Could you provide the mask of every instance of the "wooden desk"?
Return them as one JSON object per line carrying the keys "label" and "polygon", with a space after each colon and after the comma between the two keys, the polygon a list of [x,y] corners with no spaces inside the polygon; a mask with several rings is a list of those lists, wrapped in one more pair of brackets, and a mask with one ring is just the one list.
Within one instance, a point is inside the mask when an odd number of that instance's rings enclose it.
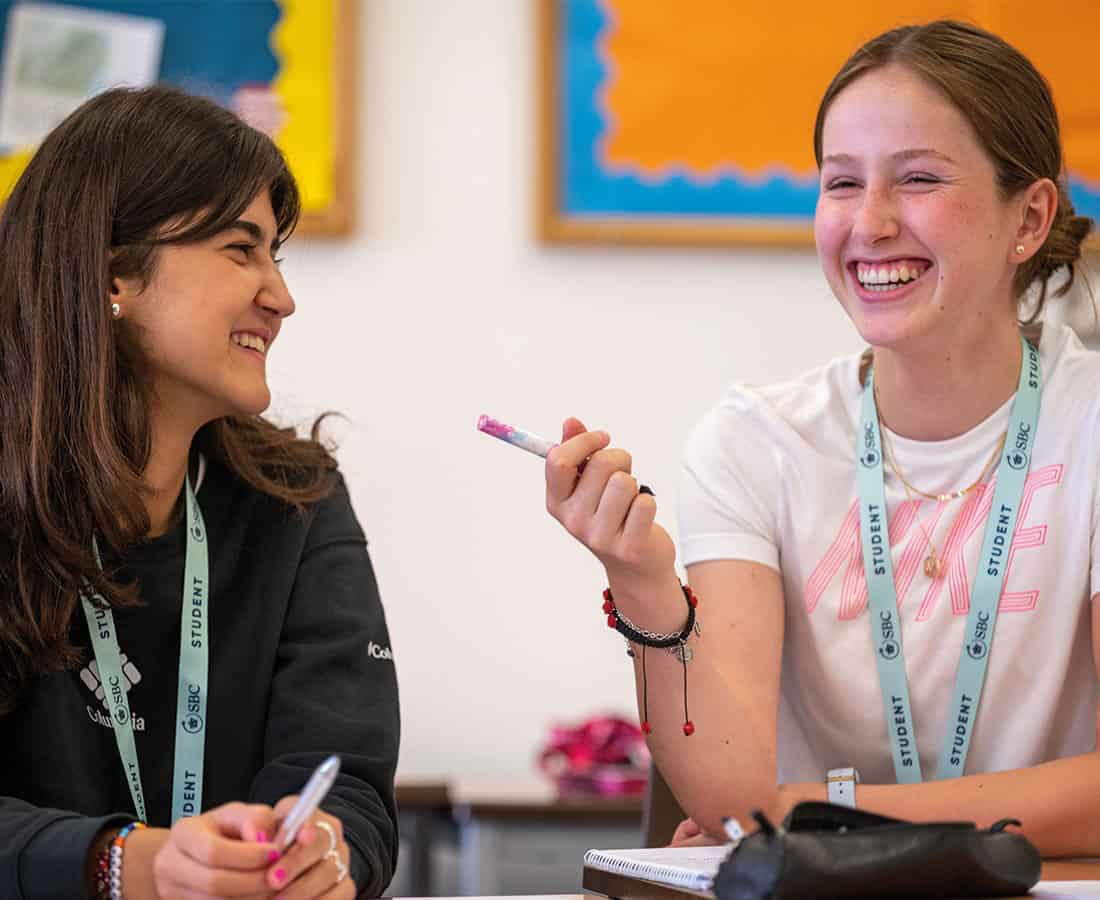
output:
{"label": "wooden desk", "polygon": [[408,823],[409,830],[404,850],[409,856],[410,862],[409,885],[410,891],[417,896],[428,897],[433,893],[432,849],[439,823],[451,816],[451,802],[448,782],[440,779],[399,778],[395,784],[395,797],[400,820]]}
{"label": "wooden desk", "polygon": [[614,798],[559,794],[551,782],[543,778],[414,778],[399,776],[396,785],[396,796],[410,868],[407,885],[410,894],[429,897],[437,887],[431,852],[443,833],[457,829],[459,890],[466,895],[494,894],[510,888],[499,876],[502,865],[518,865],[517,859],[543,845],[544,876],[552,866],[565,867],[564,859],[553,859],[553,850],[564,842],[571,846],[558,854],[568,853],[569,880],[542,879],[567,888],[570,882],[579,888],[579,868],[585,850],[601,846],[637,846],[641,838],[642,796]]}
{"label": "wooden desk", "polygon": [[[638,796],[617,798],[559,794],[551,782],[542,778],[512,780],[462,778],[451,785],[452,812],[459,829],[460,891],[467,895],[501,893],[527,881],[518,876],[522,866],[539,868],[549,883],[580,886],[579,871],[584,852],[591,847],[630,844],[636,846],[641,839],[642,798]],[[551,876],[553,870],[563,874]]]}
{"label": "wooden desk", "polygon": [[[618,900],[714,900],[714,894],[680,889],[645,880],[584,867],[582,883],[584,889],[606,897],[618,898]],[[1053,860],[1042,864],[1041,881],[1100,881],[1100,863],[1072,862]],[[1037,895],[1031,894],[1031,900],[1035,900]]]}
{"label": "wooden desk", "polygon": [[561,794],[547,778],[499,779],[460,778],[451,782],[449,786],[450,802],[456,816],[503,820],[556,819],[572,820],[583,819],[587,822],[614,823],[640,823],[643,800],[641,795],[622,797],[603,797],[584,794]]}

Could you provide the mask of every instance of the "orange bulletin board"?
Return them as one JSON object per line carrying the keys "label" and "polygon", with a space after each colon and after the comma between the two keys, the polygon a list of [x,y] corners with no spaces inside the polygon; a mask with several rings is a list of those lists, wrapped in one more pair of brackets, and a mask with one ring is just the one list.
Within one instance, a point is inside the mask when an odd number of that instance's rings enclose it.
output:
{"label": "orange bulletin board", "polygon": [[549,241],[621,241],[671,243],[809,243],[818,187],[811,138],[817,105],[830,79],[848,56],[867,39],[898,25],[953,16],[991,29],[1024,51],[1051,82],[1061,118],[1070,187],[1078,211],[1100,219],[1100,93],[1095,90],[1092,67],[1100,42],[1100,5],[1088,0],[1057,0],[1039,5],[1023,0],[839,0],[827,5],[805,0],[766,4],[707,0],[655,3],[650,0],[539,0],[541,121],[539,234]]}

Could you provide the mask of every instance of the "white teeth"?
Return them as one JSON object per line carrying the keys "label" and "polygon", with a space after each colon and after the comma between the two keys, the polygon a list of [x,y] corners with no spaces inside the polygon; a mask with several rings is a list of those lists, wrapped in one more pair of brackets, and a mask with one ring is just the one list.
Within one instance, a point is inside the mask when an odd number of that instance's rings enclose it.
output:
{"label": "white teeth", "polygon": [[914,265],[905,264],[886,267],[876,267],[859,264],[856,272],[858,281],[865,287],[898,285],[914,280],[924,273],[924,268],[919,268]]}
{"label": "white teeth", "polygon": [[265,340],[257,335],[239,332],[231,334],[231,339],[240,346],[256,350],[262,354],[266,352],[267,344]]}

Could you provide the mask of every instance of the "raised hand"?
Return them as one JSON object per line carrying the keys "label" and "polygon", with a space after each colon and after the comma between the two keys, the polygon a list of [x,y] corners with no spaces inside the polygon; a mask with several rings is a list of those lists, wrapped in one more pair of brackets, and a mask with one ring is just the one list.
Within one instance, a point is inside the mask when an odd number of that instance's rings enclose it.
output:
{"label": "raised hand", "polygon": [[551,451],[546,461],[546,506],[551,515],[604,564],[611,581],[636,586],[672,574],[675,558],[674,545],[667,532],[655,520],[658,505],[654,497],[639,490],[638,482],[631,473],[632,457],[626,450],[610,447],[610,435],[603,431],[588,431],[578,419],[568,418],[563,425],[562,443]]}

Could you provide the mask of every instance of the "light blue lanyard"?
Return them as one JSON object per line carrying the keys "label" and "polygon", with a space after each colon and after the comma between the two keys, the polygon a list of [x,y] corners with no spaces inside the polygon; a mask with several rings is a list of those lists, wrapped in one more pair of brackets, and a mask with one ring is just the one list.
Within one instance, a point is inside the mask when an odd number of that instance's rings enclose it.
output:
{"label": "light blue lanyard", "polygon": [[[951,704],[949,721],[936,778],[962,776],[979,706],[1008,559],[1036,435],[1040,400],[1040,367],[1038,350],[1023,338],[1023,355],[1017,393],[1012,407],[1004,454],[997,470],[996,485],[979,560]],[[897,782],[920,783],[922,777],[907,682],[889,538],[880,433],[871,372],[863,390],[861,426],[857,443],[861,538],[876,658]]]}
{"label": "light blue lanyard", "polygon": [[[204,521],[188,477],[186,484],[187,547],[181,609],[180,652],[173,782],[172,821],[201,812],[203,791],[204,753],[208,672],[208,612],[210,597],[208,554]],[[110,609],[97,607],[86,596],[82,602],[92,640],[94,652],[116,740],[137,815],[143,821],[148,821],[130,711],[113,616]],[[98,563],[100,554],[96,545],[95,552]]]}

